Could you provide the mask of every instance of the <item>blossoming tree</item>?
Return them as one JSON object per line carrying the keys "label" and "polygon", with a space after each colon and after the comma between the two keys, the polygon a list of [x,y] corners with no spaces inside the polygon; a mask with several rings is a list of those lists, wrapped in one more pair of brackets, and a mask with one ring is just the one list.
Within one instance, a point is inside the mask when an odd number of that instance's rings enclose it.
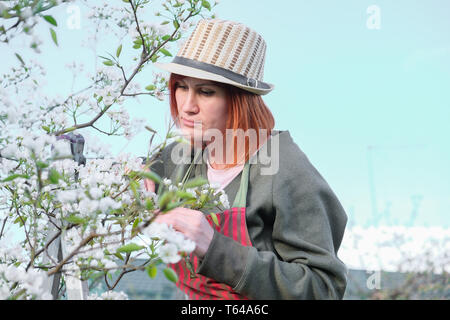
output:
{"label": "blossoming tree", "polygon": [[[100,296],[107,299],[125,297],[112,291],[125,273],[146,269],[150,278],[154,277],[159,263],[175,263],[194,250],[195,244],[169,226],[152,223],[156,216],[179,206],[200,209],[215,205],[226,205],[226,198],[203,180],[188,180],[181,177],[179,181],[163,179],[148,169],[170,140],[177,139],[170,127],[162,142],[156,145],[151,144],[156,132],[148,126],[150,144],[145,159],[128,155],[105,156],[106,150],[84,143],[80,130],[88,128],[100,135],[122,135],[131,140],[138,126],[132,125],[123,101],[143,95],[163,99],[167,89],[167,80],[160,74],[155,75],[152,82],[144,84],[145,91],[135,77],[158,59],[171,55],[169,45],[177,42],[199,17],[210,17],[212,8],[216,5],[204,0],[163,0],[154,14],[157,23],[149,23],[139,17],[145,8],[156,6],[148,0],[124,0],[95,5],[90,16],[99,28],[103,26],[112,30],[123,42],[107,56],[102,56],[102,65],[90,79],[91,85],[66,97],[56,99],[43,94],[37,79],[46,77],[45,69],[36,61],[25,59],[21,53],[27,49],[43,55],[42,42],[34,30],[40,25],[48,26],[54,45],[58,45],[58,16],[53,14],[54,10],[68,2],[90,5],[89,1],[42,0],[0,1],[0,47],[13,48],[14,54],[3,59],[15,59],[16,64],[0,81],[0,299],[48,299],[64,297],[69,276],[84,280],[104,279],[109,291]],[[124,47],[132,47],[137,54],[133,61],[123,61],[121,54]],[[158,193],[147,191],[144,184],[146,178],[159,184]],[[169,267],[163,270],[169,280],[176,281],[176,276]],[[117,280],[111,281],[111,273],[117,273]],[[102,127],[109,120],[109,130]],[[136,264],[137,258],[145,263]]]}

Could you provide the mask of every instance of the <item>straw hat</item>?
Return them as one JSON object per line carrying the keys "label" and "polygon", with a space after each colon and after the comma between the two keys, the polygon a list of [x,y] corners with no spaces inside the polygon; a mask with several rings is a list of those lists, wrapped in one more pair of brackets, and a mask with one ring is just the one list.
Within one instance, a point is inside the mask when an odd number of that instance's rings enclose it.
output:
{"label": "straw hat", "polygon": [[155,66],[169,72],[191,77],[215,81],[232,85],[257,94],[263,95],[268,93],[275,87],[271,84],[263,82],[263,78],[266,47],[265,41],[259,34],[240,23],[216,19],[210,20],[200,20],[195,29],[171,63],[155,63]]}

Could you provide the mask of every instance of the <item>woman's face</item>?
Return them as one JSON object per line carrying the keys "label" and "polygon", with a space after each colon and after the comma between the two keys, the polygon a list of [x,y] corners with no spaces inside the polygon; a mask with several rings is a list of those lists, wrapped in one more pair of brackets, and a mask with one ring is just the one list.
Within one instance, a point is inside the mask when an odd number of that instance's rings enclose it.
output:
{"label": "woman's face", "polygon": [[[184,134],[199,139],[203,137],[206,130],[211,129],[217,129],[224,133],[226,128],[227,116],[227,107],[226,90],[218,85],[215,85],[213,81],[198,79],[196,78],[186,77],[176,82],[175,87],[175,95],[179,118],[179,125]],[[201,124],[202,133],[197,131]],[[196,131],[194,133],[194,123],[196,127]]]}

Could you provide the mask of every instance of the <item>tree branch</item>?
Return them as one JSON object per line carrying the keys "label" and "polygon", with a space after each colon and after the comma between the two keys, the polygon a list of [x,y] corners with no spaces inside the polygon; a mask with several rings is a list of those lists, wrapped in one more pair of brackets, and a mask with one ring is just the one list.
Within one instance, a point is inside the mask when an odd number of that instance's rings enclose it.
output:
{"label": "tree branch", "polygon": [[[141,55],[141,58],[138,64],[135,68],[131,75],[128,79],[124,78],[125,82],[120,92],[119,97],[124,95],[125,90],[144,64],[151,60],[154,55],[166,44],[170,41],[173,40],[180,27],[179,25],[173,32],[168,39],[162,42],[155,48],[153,50],[150,54],[145,55]],[[60,135],[74,130],[83,128],[90,127],[114,105],[112,104],[107,106],[91,120],[88,122],[80,124],[64,129],[58,131],[53,134],[55,135]],[[192,10],[187,17],[182,21],[185,22],[193,16]],[[138,23],[136,16],[136,23]]]}
{"label": "tree branch", "polygon": [[61,262],[53,269],[46,274],[49,276],[56,274],[73,256],[77,254],[79,249],[83,247],[93,239],[96,237],[100,236],[99,234],[95,233],[91,233],[90,235],[80,242],[80,243],[76,249],[72,251],[69,255],[64,258],[62,262]]}

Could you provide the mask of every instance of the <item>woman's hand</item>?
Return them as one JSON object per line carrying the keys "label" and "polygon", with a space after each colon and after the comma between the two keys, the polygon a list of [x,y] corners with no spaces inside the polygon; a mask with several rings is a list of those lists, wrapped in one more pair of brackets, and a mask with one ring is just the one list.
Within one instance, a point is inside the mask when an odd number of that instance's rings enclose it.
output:
{"label": "woman's hand", "polygon": [[[160,215],[155,220],[155,222],[168,224],[173,226],[174,229],[184,234],[188,238],[195,242],[196,246],[194,252],[198,257],[202,258],[205,254],[212,240],[214,233],[214,231],[202,212],[185,208],[176,208],[166,213]],[[144,185],[147,191],[155,192],[155,182],[149,179],[144,179]],[[142,168],[149,171],[143,164]]]}
{"label": "woman's hand", "polygon": [[214,234],[214,230],[209,223],[202,212],[180,207],[169,211],[167,213],[161,214],[155,219],[155,222],[168,224],[173,226],[174,229],[184,234],[188,238],[195,242],[196,246],[194,252],[199,258],[203,258],[212,240]]}

